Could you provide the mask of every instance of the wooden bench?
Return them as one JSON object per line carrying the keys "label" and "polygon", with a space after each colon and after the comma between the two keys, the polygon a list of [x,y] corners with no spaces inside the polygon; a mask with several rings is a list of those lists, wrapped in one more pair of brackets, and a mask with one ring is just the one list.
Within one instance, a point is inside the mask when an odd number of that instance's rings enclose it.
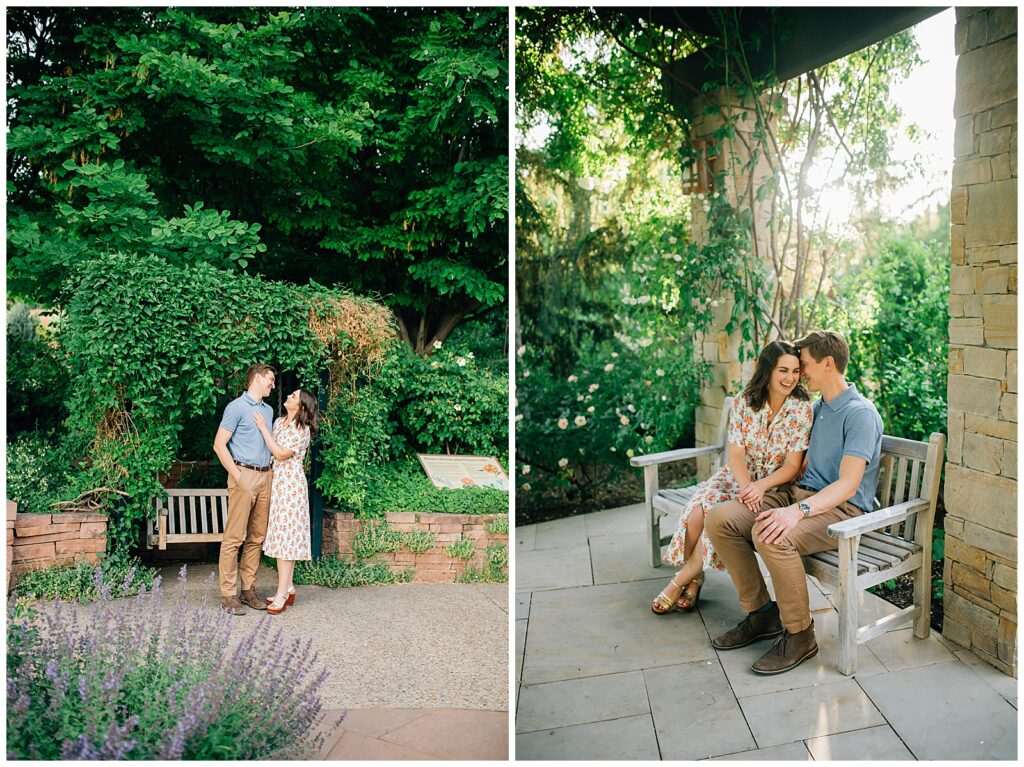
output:
{"label": "wooden bench", "polygon": [[155,500],[156,518],[147,520],[146,548],[165,550],[168,543],[221,542],[227,518],[228,492],[227,488],[215,489],[195,489],[182,488],[166,490],[166,498]]}
{"label": "wooden bench", "polygon": [[[930,632],[932,534],[946,437],[934,432],[927,443],[883,435],[881,465],[875,511],[828,526],[828,534],[839,541],[838,550],[821,552],[803,558],[806,572],[836,590],[839,625],[838,671],[848,676],[856,673],[856,646],[908,621],[913,623],[915,637],[926,638]],[[706,455],[713,456],[711,472],[717,471],[725,460],[728,420],[733,398],[726,399],[716,445],[665,452],[632,458],[631,465],[644,468],[645,504],[653,568],[661,564],[661,547],[672,538],[660,534],[661,516],[677,517],[696,493],[696,487],[673,489],[659,487],[658,468],[662,465]],[[861,628],[858,618],[859,592],[908,572],[914,579],[914,604]]]}

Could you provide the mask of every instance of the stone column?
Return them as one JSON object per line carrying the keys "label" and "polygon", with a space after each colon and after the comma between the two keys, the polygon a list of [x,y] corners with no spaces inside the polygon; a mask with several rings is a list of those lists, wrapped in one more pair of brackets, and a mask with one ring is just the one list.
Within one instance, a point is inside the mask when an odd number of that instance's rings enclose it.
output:
{"label": "stone column", "polygon": [[[731,206],[750,209],[754,205],[753,251],[766,259],[768,251],[768,220],[770,200],[756,204],[747,193],[751,172],[755,191],[772,173],[763,153],[754,170],[743,170],[751,158],[747,148],[756,146],[754,135],[756,120],[754,106],[740,103],[734,92],[721,88],[693,101],[692,114],[696,115],[690,139],[704,141],[715,150],[711,176],[717,176],[721,171],[726,170],[724,188],[711,190],[724,193]],[[717,439],[724,399],[737,393],[741,385],[753,372],[753,360],[741,365],[739,356],[740,340],[738,333],[729,334],[725,331],[734,303],[730,294],[716,297],[712,310],[714,318],[712,325],[706,332],[696,334],[695,343],[711,369],[709,378],[701,389],[700,402],[696,413],[695,440],[697,445],[713,444]],[[694,196],[691,207],[691,224],[693,240],[700,246],[707,242],[707,214],[704,209],[705,198]],[[723,142],[716,141],[713,134],[728,121],[734,121],[737,137]],[[702,458],[697,460],[699,476],[708,476],[711,459]],[[712,114],[703,114],[709,104],[716,109]]]}
{"label": "stone column", "polygon": [[1017,79],[1017,13],[1014,7],[988,8],[957,8],[956,41],[955,149],[951,202],[951,278],[949,304],[948,444],[945,491],[944,637],[966,647],[1007,674],[1017,677],[1017,502]]}

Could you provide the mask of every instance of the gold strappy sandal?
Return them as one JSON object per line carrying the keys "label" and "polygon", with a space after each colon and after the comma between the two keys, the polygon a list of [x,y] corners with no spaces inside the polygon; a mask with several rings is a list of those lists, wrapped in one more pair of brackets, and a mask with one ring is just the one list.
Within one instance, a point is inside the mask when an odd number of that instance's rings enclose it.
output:
{"label": "gold strappy sandal", "polygon": [[[657,615],[663,615],[677,608],[678,604],[678,599],[682,598],[682,589],[679,596],[674,600],[666,594],[666,589],[663,589],[655,598],[651,604],[651,611]],[[679,586],[675,582],[674,575],[669,585]]]}
{"label": "gold strappy sandal", "polygon": [[[685,586],[676,604],[677,609],[684,612],[689,612],[696,608],[699,600],[700,592],[704,582],[704,575],[703,572]],[[696,583],[696,591],[690,591],[690,589]]]}

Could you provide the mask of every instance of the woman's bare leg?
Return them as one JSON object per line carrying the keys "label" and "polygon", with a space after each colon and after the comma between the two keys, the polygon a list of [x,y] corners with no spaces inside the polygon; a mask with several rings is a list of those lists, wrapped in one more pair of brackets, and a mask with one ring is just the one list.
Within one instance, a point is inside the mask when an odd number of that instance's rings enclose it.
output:
{"label": "woman's bare leg", "polygon": [[683,567],[676,572],[669,584],[665,587],[664,592],[670,599],[678,600],[689,583],[701,573],[703,564],[702,557],[698,548],[700,537],[704,528],[704,518],[705,514],[703,506],[697,506],[686,519],[686,532],[684,542],[684,552],[685,562]]}
{"label": "woman's bare leg", "polygon": [[283,596],[286,599],[291,586],[295,562],[292,560],[279,560],[277,561],[278,575],[278,585],[276,597],[279,598]]}

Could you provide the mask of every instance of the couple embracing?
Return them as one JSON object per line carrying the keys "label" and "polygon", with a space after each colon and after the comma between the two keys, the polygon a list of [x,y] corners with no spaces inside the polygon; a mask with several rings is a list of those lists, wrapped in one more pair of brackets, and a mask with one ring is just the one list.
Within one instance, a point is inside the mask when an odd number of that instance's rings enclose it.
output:
{"label": "couple embracing", "polygon": [[[296,560],[311,560],[308,489],[303,462],[311,437],[315,436],[318,416],[316,400],[308,391],[296,390],[283,402],[286,414],[275,421],[272,408],[264,400],[275,387],[276,372],[271,365],[254,364],[247,371],[247,391],[227,405],[215,438],[214,450],[228,474],[228,515],[221,546],[219,564],[221,604],[232,615],[245,614],[245,606],[277,615],[296,602],[293,575]],[[262,551],[266,556],[277,558],[278,586],[275,596],[265,599],[256,592],[256,577]],[[237,581],[240,574],[241,594],[237,594]]]}
{"label": "couple embracing", "polygon": [[[759,640],[778,637],[774,645],[750,667],[758,674],[777,674],[790,670],[818,653],[801,555],[837,548],[837,541],[827,535],[827,526],[871,510],[879,475],[883,424],[873,404],[844,379],[850,349],[841,335],[831,331],[815,331],[794,343],[770,342],[759,355],[755,372],[743,393],[734,400],[729,422],[726,465],[700,487],[682,515],[664,559],[682,568],[652,603],[651,610],[660,615],[675,609],[690,611],[696,606],[705,569],[728,570],[747,616],[734,628],[711,641],[717,650],[738,649]],[[777,601],[772,601],[754,554],[760,554],[772,578]],[[812,406],[800,380],[822,397]]]}

